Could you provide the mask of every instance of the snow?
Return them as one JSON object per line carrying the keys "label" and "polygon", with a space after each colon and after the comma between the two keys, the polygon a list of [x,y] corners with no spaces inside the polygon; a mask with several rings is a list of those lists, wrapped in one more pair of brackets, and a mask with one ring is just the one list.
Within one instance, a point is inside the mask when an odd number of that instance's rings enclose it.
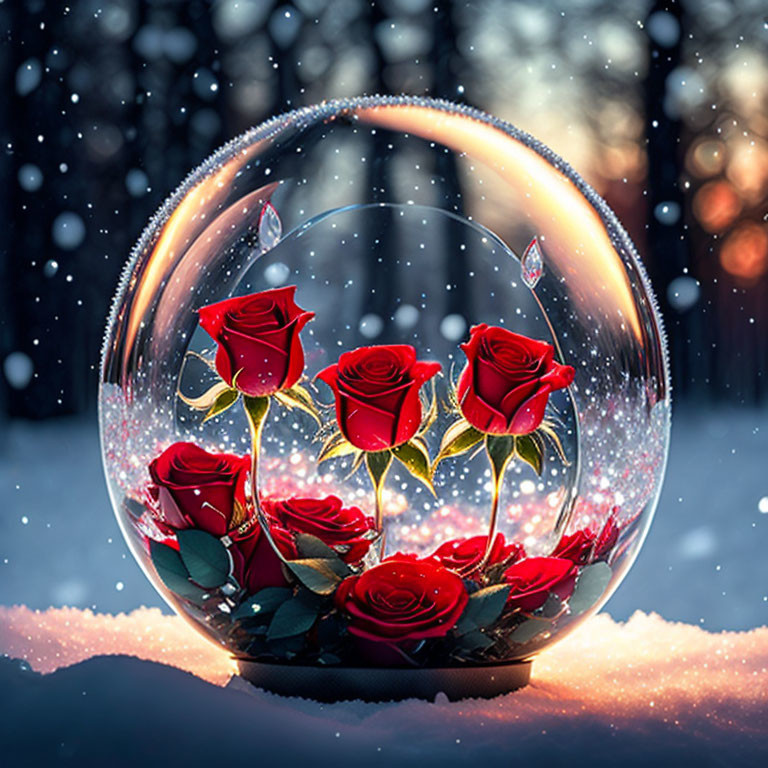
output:
{"label": "snow", "polygon": [[282,698],[254,688],[236,678],[227,684],[233,664],[225,654],[192,632],[181,620],[148,608],[117,617],[70,609],[35,612],[19,607],[0,609],[0,652],[27,658],[31,668],[55,673],[42,676],[11,660],[0,661],[0,743],[9,764],[51,764],[63,758],[85,766],[108,760],[110,765],[200,765],[257,760],[259,765],[336,765],[353,760],[369,765],[430,766],[514,764],[623,765],[672,764],[684,759],[698,765],[761,765],[768,747],[768,627],[741,633],[714,633],[637,612],[625,625],[601,614],[535,661],[531,686],[495,699],[449,702],[441,694],[432,702],[322,704],[298,698]]}

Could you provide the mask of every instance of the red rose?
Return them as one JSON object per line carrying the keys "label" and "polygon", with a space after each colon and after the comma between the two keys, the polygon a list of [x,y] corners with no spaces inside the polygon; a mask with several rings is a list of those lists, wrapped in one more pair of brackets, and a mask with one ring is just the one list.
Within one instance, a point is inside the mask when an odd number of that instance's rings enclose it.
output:
{"label": "red rose", "polygon": [[221,537],[237,526],[232,520],[242,521],[246,504],[245,495],[245,484],[250,466],[250,457],[220,453],[216,454],[210,453],[190,442],[180,442],[172,445],[149,464],[149,472],[155,487],[149,490],[158,503],[159,522],[177,529],[193,527]]}
{"label": "red rose", "polygon": [[[469,578],[475,576],[485,554],[487,536],[466,537],[445,542],[433,553],[432,557],[437,559],[443,566],[457,573],[463,578]],[[506,544],[502,533],[497,533],[489,554],[487,565],[491,566],[506,562],[516,561],[525,556],[524,548],[518,543]]]}
{"label": "red rose", "polygon": [[555,549],[552,553],[552,557],[566,558],[579,565],[584,565],[590,562],[595,562],[606,558],[615,546],[618,538],[619,530],[613,514],[606,522],[599,534],[592,532],[589,528],[581,529],[571,534],[563,536]]}
{"label": "red rose", "polygon": [[[250,458],[227,454],[212,454],[192,443],[181,442],[172,445],[150,464],[149,471],[154,484],[149,495],[157,501],[152,514],[165,534],[188,528],[198,529],[220,538],[226,536],[230,539],[229,549],[233,562],[233,576],[250,594],[266,586],[282,586],[286,584],[280,562],[253,516],[249,514],[245,496],[245,481],[250,468]],[[243,532],[238,530],[247,519],[250,523]]]}
{"label": "red rose", "polygon": [[593,560],[605,559],[609,555],[616,545],[620,531],[617,521],[616,513],[617,507],[613,512],[606,522],[597,538],[593,555]]}
{"label": "red rose", "polygon": [[200,325],[217,343],[216,368],[222,379],[231,386],[236,375],[235,387],[246,395],[256,397],[270,395],[293,386],[299,379],[304,369],[304,355],[299,334],[304,325],[314,317],[314,313],[302,310],[294,301],[295,285],[222,301],[199,309]]}
{"label": "red rose", "polygon": [[[254,522],[252,529],[243,536],[236,534],[231,535],[232,543],[229,550],[233,558],[235,578],[248,594],[253,594],[266,587],[287,586],[287,582],[280,559],[273,549],[258,523]],[[273,529],[272,535],[284,556],[291,558],[297,555],[284,545],[280,532]]]}
{"label": "red rose", "polygon": [[550,594],[554,594],[561,600],[567,599],[573,592],[578,569],[571,560],[554,557],[531,557],[519,561],[505,571],[504,580],[512,587],[507,602],[508,606],[530,612],[542,607]]}
{"label": "red rose", "polygon": [[421,423],[422,409],[419,393],[420,387],[440,370],[440,363],[417,361],[415,349],[409,345],[383,345],[361,348],[341,354],[338,362],[321,371],[317,376],[329,385],[335,394],[337,420],[341,432],[350,443],[361,450],[376,452],[405,443],[415,435]]}
{"label": "red rose", "polygon": [[574,368],[555,362],[553,345],[516,334],[499,327],[492,327],[482,324],[472,328],[470,340],[460,346],[467,356],[467,364],[459,379],[457,394],[463,416],[476,428],[484,433],[524,435],[534,431],[542,422],[550,393],[570,385],[574,377]]}
{"label": "red rose", "polygon": [[469,596],[460,577],[433,561],[399,558],[395,556],[386,560],[357,576],[348,577],[339,586],[335,595],[336,607],[349,616],[349,633],[373,641],[395,643],[402,641],[445,636],[456,623],[464,610]]}
{"label": "red rose", "polygon": [[343,507],[342,501],[338,497],[330,495],[323,499],[303,498],[294,498],[286,500],[266,500],[261,503],[265,513],[281,527],[293,534],[309,534],[318,538],[330,547],[336,550],[345,562],[353,564],[359,563],[367,552],[371,544],[371,534],[375,529],[373,518],[368,517],[357,507]]}

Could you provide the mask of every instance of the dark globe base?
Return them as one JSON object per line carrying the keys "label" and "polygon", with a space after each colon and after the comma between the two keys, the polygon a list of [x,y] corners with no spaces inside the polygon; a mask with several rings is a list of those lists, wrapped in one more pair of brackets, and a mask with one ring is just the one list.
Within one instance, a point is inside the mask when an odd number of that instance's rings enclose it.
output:
{"label": "dark globe base", "polygon": [[425,668],[421,669],[391,668],[298,666],[283,664],[269,664],[239,659],[238,664],[241,677],[257,687],[285,696],[297,696],[325,702],[360,700],[372,702],[402,700],[410,698],[433,700],[440,691],[452,701],[468,698],[490,698],[525,687],[530,679],[532,661],[524,661],[505,664],[448,668]]}

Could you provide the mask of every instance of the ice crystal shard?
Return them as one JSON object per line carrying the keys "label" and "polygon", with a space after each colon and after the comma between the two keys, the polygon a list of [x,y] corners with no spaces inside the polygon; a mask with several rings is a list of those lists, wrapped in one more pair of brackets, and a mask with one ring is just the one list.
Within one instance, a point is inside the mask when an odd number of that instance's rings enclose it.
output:
{"label": "ice crystal shard", "polygon": [[531,289],[535,288],[543,274],[543,259],[541,250],[537,238],[534,237],[527,247],[521,259],[521,276],[526,285]]}
{"label": "ice crystal shard", "polygon": [[278,243],[282,235],[282,223],[274,207],[271,203],[266,203],[263,208],[260,215],[258,231],[259,239],[259,248],[262,254],[269,251]]}

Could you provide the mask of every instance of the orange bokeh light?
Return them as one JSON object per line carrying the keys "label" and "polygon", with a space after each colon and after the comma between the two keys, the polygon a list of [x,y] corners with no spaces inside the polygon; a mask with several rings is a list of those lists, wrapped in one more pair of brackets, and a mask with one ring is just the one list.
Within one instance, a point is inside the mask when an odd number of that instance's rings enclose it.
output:
{"label": "orange bokeh light", "polygon": [[695,143],[689,151],[686,160],[686,164],[690,172],[701,178],[713,176],[721,172],[725,164],[726,154],[725,147],[721,141],[709,139],[705,139]]}
{"label": "orange bokeh light", "polygon": [[720,253],[720,261],[723,268],[732,275],[747,280],[753,280],[763,275],[768,267],[768,233],[764,227],[754,222],[748,222],[741,225],[728,235],[722,246]]}
{"label": "orange bokeh light", "polygon": [[706,182],[697,192],[693,201],[693,212],[705,230],[712,233],[721,231],[732,223],[740,213],[742,206],[741,200],[732,186],[726,181],[721,181]]}

